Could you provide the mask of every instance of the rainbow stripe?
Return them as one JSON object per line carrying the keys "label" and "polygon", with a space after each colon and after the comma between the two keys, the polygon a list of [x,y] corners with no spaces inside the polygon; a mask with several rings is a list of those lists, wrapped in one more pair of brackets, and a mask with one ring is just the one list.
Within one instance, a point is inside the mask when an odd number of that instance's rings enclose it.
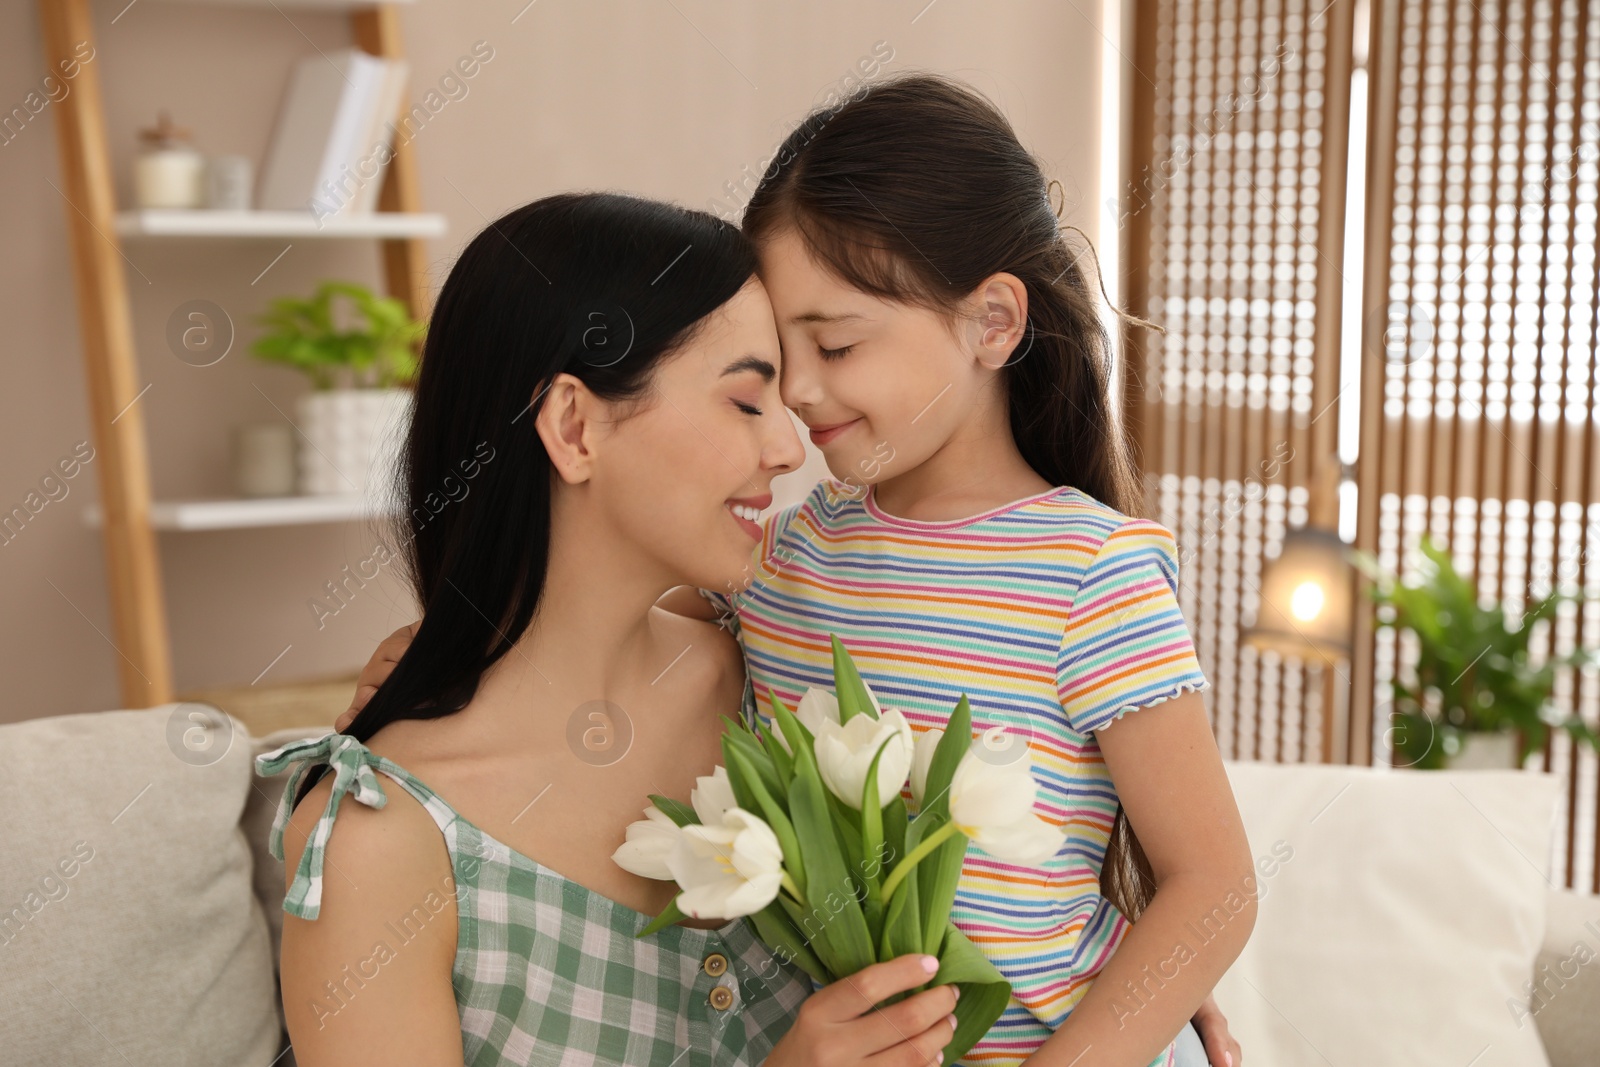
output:
{"label": "rainbow stripe", "polygon": [[[958,886],[952,920],[1013,984],[1012,1000],[994,1028],[959,1062],[974,1067],[1013,1067],[1039,1048],[1081,999],[1129,927],[1126,917],[1099,893],[1099,876],[1118,800],[1094,733],[1128,712],[1187,690],[1208,688],[1176,598],[1177,560],[1173,536],[1157,522],[1127,517],[1069,486],[961,520],[933,522],[897,518],[878,510],[871,495],[825,479],[804,501],[770,518],[758,553],[762,566],[751,588],[732,600],[758,708],[765,708],[769,689],[792,707],[808,687],[832,688],[830,632],[838,634],[882,703],[900,708],[914,729],[943,728],[959,696],[968,695],[977,734],[997,728],[1026,744],[1040,792],[1035,811],[1068,832],[1064,849],[1039,868],[1013,866],[970,848]],[[1151,1065],[1167,1067],[1174,1061],[1170,1045]]]}

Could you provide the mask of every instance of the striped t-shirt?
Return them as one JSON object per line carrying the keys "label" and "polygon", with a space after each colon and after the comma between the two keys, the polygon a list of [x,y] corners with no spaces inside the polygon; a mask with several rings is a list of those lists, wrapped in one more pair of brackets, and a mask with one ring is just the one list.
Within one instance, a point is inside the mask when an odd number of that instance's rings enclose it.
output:
{"label": "striped t-shirt", "polygon": [[[1068,1016],[1128,929],[1128,919],[1099,892],[1099,874],[1118,801],[1094,732],[1112,726],[1120,715],[1183,692],[1208,688],[1176,598],[1177,564],[1173,535],[1157,522],[1129,517],[1071,487],[1062,487],[967,518],[949,521],[907,520],[878,510],[871,493],[824,479],[804,501],[771,517],[756,555],[762,562],[751,587],[733,600],[756,703],[765,723],[768,690],[793,707],[808,687],[832,689],[830,633],[837,633],[882,704],[901,709],[914,731],[944,727],[960,695],[969,696],[974,732],[999,759],[1020,758],[1024,741],[1039,792],[1035,812],[1068,833],[1064,848],[1038,868],[1008,864],[970,846],[956,893],[952,920],[1012,983],[1012,999],[997,1024],[959,1062],[976,1067],[1011,1067],[1033,1053]],[[1173,1063],[1170,1045],[1151,1067]]]}

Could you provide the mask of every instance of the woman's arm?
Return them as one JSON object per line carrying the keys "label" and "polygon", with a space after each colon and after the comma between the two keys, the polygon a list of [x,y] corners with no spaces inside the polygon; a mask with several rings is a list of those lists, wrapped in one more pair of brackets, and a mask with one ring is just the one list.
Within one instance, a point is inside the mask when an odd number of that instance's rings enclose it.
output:
{"label": "woman's arm", "polygon": [[1208,1063],[1215,1067],[1241,1067],[1243,1060],[1240,1045],[1231,1033],[1226,1019],[1212,995],[1208,995],[1192,1019],[1207,1056]]}
{"label": "woman's arm", "polygon": [[1095,733],[1127,817],[1151,864],[1158,885],[1153,900],[1124,938],[1065,1022],[1026,1062],[1031,1067],[1065,1067],[1074,1063],[1099,1067],[1146,1067],[1190,1019],[1245,945],[1256,918],[1255,873],[1245,833],[1200,693],[1190,691],[1122,716]]}
{"label": "woman's arm", "polygon": [[[459,1067],[464,1060],[459,1018],[451,977],[457,942],[457,916],[451,864],[440,831],[415,798],[391,780],[384,779],[387,806],[376,811],[352,800],[341,801],[325,851],[320,912],[315,921],[284,915],[281,961],[283,1005],[291,1042],[300,1067],[388,1063]],[[305,845],[327,803],[332,782],[326,776],[293,811],[284,834],[285,865],[291,883]]]}

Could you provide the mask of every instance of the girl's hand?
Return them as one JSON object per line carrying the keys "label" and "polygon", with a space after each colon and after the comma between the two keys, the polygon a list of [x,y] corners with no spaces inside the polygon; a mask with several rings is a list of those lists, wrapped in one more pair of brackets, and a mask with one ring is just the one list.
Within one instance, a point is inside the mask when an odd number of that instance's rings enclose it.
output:
{"label": "girl's hand", "polygon": [[379,645],[358,676],[356,690],[350,707],[337,718],[335,725],[336,732],[344,732],[359,712],[391,673],[413,638],[420,624],[419,620],[395,631]]}
{"label": "girl's hand", "polygon": [[922,961],[931,957],[909,954],[867,967],[819,990],[803,1001],[795,1021],[764,1062],[764,1067],[854,1067],[863,1063],[875,1067],[930,1067],[940,1062],[941,1051],[954,1034],[953,1011],[956,1001],[955,986],[938,986],[881,1009],[875,1006],[887,997],[923,985],[937,968],[927,969]]}
{"label": "girl's hand", "polygon": [[1229,1031],[1227,1021],[1212,996],[1208,995],[1197,1011],[1192,1020],[1201,1038],[1211,1067],[1240,1067],[1242,1060],[1242,1049]]}

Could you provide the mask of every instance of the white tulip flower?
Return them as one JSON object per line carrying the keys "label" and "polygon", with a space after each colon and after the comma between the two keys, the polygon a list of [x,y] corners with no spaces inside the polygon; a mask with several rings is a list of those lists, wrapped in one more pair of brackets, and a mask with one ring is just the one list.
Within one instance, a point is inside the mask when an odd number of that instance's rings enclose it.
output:
{"label": "white tulip flower", "polygon": [[[794,711],[796,717],[810,732],[814,737],[820,732],[823,722],[828,721],[838,724],[840,720],[839,704],[836,695],[830,691],[816,688],[808,688]],[[778,742],[788,754],[793,755],[786,738],[774,723],[773,728]],[[875,694],[868,689],[869,700],[876,714],[881,717],[884,712]]]}
{"label": "white tulip flower", "polygon": [[822,780],[836,796],[851,808],[860,810],[867,776],[872,761],[881,746],[883,753],[878,764],[877,783],[880,808],[901,793],[911,766],[914,743],[912,730],[899,709],[888,708],[876,719],[860,714],[841,726],[836,720],[822,719],[815,743],[816,760]]}
{"label": "white tulip flower", "polygon": [[956,828],[993,856],[1007,862],[1035,866],[1057,853],[1064,842],[1064,833],[1032,812],[1037,788],[1026,761],[1003,765],[992,764],[967,752],[962,758],[952,779],[950,791],[950,815]]}
{"label": "white tulip flower", "polygon": [[682,831],[667,815],[651,804],[644,809],[646,819],[633,822],[626,829],[626,841],[611,855],[615,863],[632,873],[655,880],[671,880],[673,876],[666,863],[666,858],[676,844]]}
{"label": "white tulip flower", "polygon": [[923,731],[915,737],[912,762],[909,773],[912,793],[919,810],[923,807],[927,775],[937,746],[945,730],[934,728]]}
{"label": "white tulip flower", "polygon": [[672,876],[683,889],[676,901],[680,911],[692,918],[722,918],[730,920],[756,913],[774,901],[784,880],[782,848],[774,832],[762,819],[738,807],[727,810],[719,824],[684,826],[666,862]]}
{"label": "white tulip flower", "polygon": [[700,776],[696,778],[696,787],[691,790],[690,802],[701,824],[708,826],[720,826],[727,811],[738,806],[725,766],[718,765],[711,776]]}

